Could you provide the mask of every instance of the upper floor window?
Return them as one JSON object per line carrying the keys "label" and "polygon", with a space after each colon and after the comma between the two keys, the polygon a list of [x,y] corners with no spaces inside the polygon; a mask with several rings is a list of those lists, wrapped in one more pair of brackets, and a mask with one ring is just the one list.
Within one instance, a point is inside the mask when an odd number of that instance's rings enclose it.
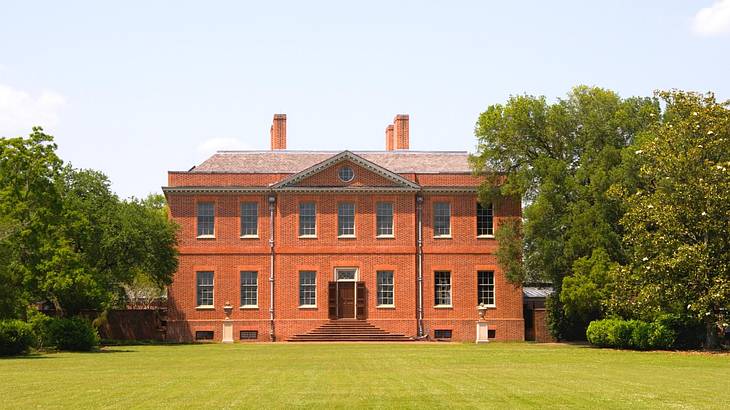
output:
{"label": "upper floor window", "polygon": [[452,295],[451,294],[451,272],[447,271],[435,271],[435,284],[434,288],[435,292],[435,306],[451,306]]}
{"label": "upper floor window", "polygon": [[494,234],[493,227],[493,207],[491,203],[486,207],[484,207],[477,201],[477,236],[491,236]]}
{"label": "upper floor window", "polygon": [[338,236],[355,236],[355,203],[339,203],[338,206]]}
{"label": "upper floor window", "polygon": [[300,278],[299,285],[299,296],[300,306],[316,306],[316,271],[301,271],[299,274]]}
{"label": "upper floor window", "polygon": [[215,214],[214,207],[214,203],[210,202],[199,202],[197,205],[197,235],[200,237],[210,237],[214,236]]}
{"label": "upper floor window", "polygon": [[258,203],[254,202],[245,202],[241,204],[240,214],[241,222],[241,236],[258,236]]}
{"label": "upper floor window", "polygon": [[492,306],[495,305],[495,297],[494,292],[495,288],[494,281],[494,271],[478,271],[477,274],[478,290],[477,288],[478,296],[478,304],[483,304]]}
{"label": "upper floor window", "polygon": [[377,306],[394,306],[394,284],[393,271],[377,271]]}
{"label": "upper floor window", "polygon": [[240,271],[241,295],[241,306],[244,307],[248,306],[249,307],[257,306],[258,302],[257,298],[258,292],[257,272],[253,271]]}
{"label": "upper floor window", "polygon": [[299,236],[316,236],[316,206],[314,202],[303,202],[299,204]]}
{"label": "upper floor window", "polygon": [[393,202],[378,202],[376,205],[376,218],[377,236],[393,236]]}
{"label": "upper floor window", "polygon": [[450,203],[446,202],[435,202],[433,207],[434,213],[434,236],[444,236],[448,237],[451,233],[450,226],[450,218],[451,214],[450,207]]}
{"label": "upper floor window", "polygon": [[213,306],[214,301],[213,298],[214,283],[213,280],[213,272],[207,271],[203,271],[201,272],[197,272],[196,284],[197,284],[196,292],[196,296],[197,306]]}

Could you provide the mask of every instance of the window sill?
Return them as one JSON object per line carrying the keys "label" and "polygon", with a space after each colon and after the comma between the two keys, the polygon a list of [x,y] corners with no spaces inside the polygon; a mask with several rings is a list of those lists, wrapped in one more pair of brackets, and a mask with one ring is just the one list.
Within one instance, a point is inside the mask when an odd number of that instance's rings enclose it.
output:
{"label": "window sill", "polygon": [[317,306],[315,305],[301,305],[300,304],[299,309],[317,309]]}
{"label": "window sill", "polygon": [[356,239],[356,236],[354,235],[338,235],[338,239]]}
{"label": "window sill", "polygon": [[493,239],[496,237],[493,235],[479,235],[478,234],[477,239]]}
{"label": "window sill", "polygon": [[376,239],[393,239],[394,237],[394,235],[378,235],[377,234]]}
{"label": "window sill", "polygon": [[[483,305],[480,305],[485,307],[488,308],[496,308],[496,304],[487,304]],[[478,308],[481,306],[479,305],[476,307]]]}
{"label": "window sill", "polygon": [[453,305],[435,305],[434,308],[437,309],[453,309]]}
{"label": "window sill", "polygon": [[240,236],[240,239],[259,239],[259,236],[257,235],[244,235]]}
{"label": "window sill", "polygon": [[315,235],[299,235],[298,238],[301,239],[315,239],[318,237]]}
{"label": "window sill", "polygon": [[243,305],[245,306],[240,306],[240,309],[243,310],[255,310],[259,309],[258,305]]}
{"label": "window sill", "polygon": [[450,235],[437,235],[432,238],[436,239],[452,239],[452,236]]}
{"label": "window sill", "polygon": [[376,308],[381,309],[395,309],[395,305],[377,305]]}
{"label": "window sill", "polygon": [[203,305],[199,306],[196,306],[195,310],[215,310],[215,307],[211,305]]}
{"label": "window sill", "polygon": [[195,238],[200,239],[215,239],[215,235],[199,235]]}

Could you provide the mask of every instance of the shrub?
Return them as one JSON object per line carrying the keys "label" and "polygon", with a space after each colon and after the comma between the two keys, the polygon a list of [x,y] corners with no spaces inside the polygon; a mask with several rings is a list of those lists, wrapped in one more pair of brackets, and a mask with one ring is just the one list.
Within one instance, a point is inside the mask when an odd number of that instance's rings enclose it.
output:
{"label": "shrub", "polygon": [[664,324],[658,321],[651,323],[650,346],[651,344],[652,348],[659,349],[668,349],[675,346],[676,334],[675,332]]}
{"label": "shrub", "polygon": [[54,320],[53,318],[33,309],[28,311],[28,323],[30,326],[32,331],[34,342],[34,348],[41,349],[49,345],[49,325]]}
{"label": "shrub", "polygon": [[53,318],[48,324],[48,342],[60,350],[77,351],[90,351],[99,345],[99,337],[96,330],[87,320],[77,317],[72,318]]}
{"label": "shrub", "polygon": [[0,322],[0,356],[6,356],[23,354],[27,353],[30,347],[33,343],[33,337],[30,325],[20,320],[4,320]]}
{"label": "shrub", "polygon": [[635,349],[642,350],[647,350],[653,348],[654,346],[652,342],[652,335],[653,329],[652,324],[646,322],[640,321],[632,321],[629,323],[633,322],[633,330],[632,330],[630,347]]}
{"label": "shrub", "polygon": [[670,347],[681,349],[698,349],[702,344],[705,333],[704,325],[698,320],[689,316],[676,314],[666,314],[658,317],[655,322],[661,325],[673,334],[673,341]]}
{"label": "shrub", "polygon": [[615,324],[613,326],[609,335],[609,341],[612,347],[623,348],[627,348],[631,347],[631,339],[634,327],[634,321],[615,320]]}
{"label": "shrub", "polygon": [[609,335],[614,324],[615,320],[611,319],[606,319],[604,320],[600,320],[592,321],[587,328],[586,335],[588,342],[596,346],[603,347],[610,347]]}

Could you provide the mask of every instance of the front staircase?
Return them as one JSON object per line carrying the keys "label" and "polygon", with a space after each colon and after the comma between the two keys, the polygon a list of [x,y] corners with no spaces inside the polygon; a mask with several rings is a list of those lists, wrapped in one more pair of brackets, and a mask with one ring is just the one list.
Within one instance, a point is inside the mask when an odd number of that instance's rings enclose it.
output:
{"label": "front staircase", "polygon": [[402,334],[390,333],[372,325],[365,320],[345,319],[340,319],[336,320],[332,320],[327,323],[304,334],[297,334],[287,340],[291,342],[323,342],[344,341],[363,342],[367,341],[380,342],[401,342],[412,341],[413,339]]}

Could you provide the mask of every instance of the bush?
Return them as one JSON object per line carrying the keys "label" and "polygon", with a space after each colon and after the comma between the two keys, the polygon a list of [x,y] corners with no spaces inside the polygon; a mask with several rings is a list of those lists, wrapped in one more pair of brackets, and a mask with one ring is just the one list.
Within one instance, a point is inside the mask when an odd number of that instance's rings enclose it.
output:
{"label": "bush", "polygon": [[99,337],[96,330],[87,320],[77,317],[72,318],[52,318],[47,327],[48,331],[48,343],[55,346],[58,350],[79,351],[90,351],[99,345]]}
{"label": "bush", "polygon": [[640,321],[632,321],[629,323],[633,322],[633,330],[632,330],[630,347],[639,350],[647,350],[653,348],[652,337],[652,333],[653,329],[652,324],[646,322]]}
{"label": "bush", "polygon": [[660,322],[649,323],[637,320],[606,319],[591,322],[587,330],[587,338],[590,343],[599,347],[627,348],[640,350],[659,349],[666,349],[672,347],[675,339],[675,333],[668,327]]}
{"label": "bush", "polygon": [[19,320],[4,320],[0,322],[0,356],[7,356],[23,354],[27,353],[30,347],[33,343],[33,337],[31,327],[29,324]]}
{"label": "bush", "polygon": [[689,316],[676,314],[666,314],[658,317],[655,322],[662,326],[673,334],[673,342],[670,347],[681,349],[696,349],[702,346],[705,334],[705,329],[702,323],[698,320]]}
{"label": "bush", "polygon": [[32,331],[34,342],[34,347],[37,349],[42,349],[50,344],[49,338],[49,325],[54,319],[34,309],[28,310],[28,317],[27,319]]}

